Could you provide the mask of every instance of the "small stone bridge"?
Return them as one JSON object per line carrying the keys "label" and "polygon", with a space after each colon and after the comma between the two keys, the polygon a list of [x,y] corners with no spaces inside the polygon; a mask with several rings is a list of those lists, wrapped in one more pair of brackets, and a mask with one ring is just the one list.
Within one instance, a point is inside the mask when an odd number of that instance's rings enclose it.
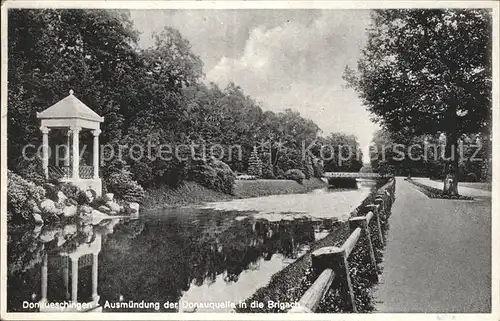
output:
{"label": "small stone bridge", "polygon": [[358,182],[357,184],[358,179],[377,179],[386,177],[390,177],[393,175],[381,175],[377,173],[348,172],[325,172],[323,176],[328,180],[328,184],[330,187],[341,188],[358,188]]}
{"label": "small stone bridge", "polygon": [[384,177],[390,177],[390,175],[381,175],[377,173],[373,173],[353,172],[325,172],[322,176],[328,179],[329,178],[361,178],[374,179]]}

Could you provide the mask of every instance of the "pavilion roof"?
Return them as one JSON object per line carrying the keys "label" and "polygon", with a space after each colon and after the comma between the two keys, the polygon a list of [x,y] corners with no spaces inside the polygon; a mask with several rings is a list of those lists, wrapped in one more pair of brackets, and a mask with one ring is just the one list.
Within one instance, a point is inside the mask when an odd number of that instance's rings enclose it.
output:
{"label": "pavilion roof", "polygon": [[70,95],[61,100],[43,111],[37,114],[37,119],[63,119],[78,118],[98,122],[103,122],[104,118],[100,116],[77,98],[73,95],[73,91],[70,91]]}

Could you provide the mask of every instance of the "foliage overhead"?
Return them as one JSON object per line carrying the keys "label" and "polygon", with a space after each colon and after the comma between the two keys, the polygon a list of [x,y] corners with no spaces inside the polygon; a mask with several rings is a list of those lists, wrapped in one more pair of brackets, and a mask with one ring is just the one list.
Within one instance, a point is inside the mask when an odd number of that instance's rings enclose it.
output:
{"label": "foliage overhead", "polygon": [[358,92],[364,103],[380,124],[394,133],[399,132],[411,135],[418,135],[440,131],[458,136],[462,133],[474,133],[488,130],[488,125],[491,121],[491,58],[492,28],[491,11],[480,9],[399,9],[397,10],[376,10],[372,12],[372,25],[368,31],[368,42],[361,58],[358,62],[357,71],[347,68],[344,77]]}
{"label": "foliage overhead", "polygon": [[[303,167],[302,148],[319,139],[320,129],[314,122],[301,116],[297,111],[286,109],[281,112],[263,111],[261,105],[234,83],[229,83],[225,88],[203,83],[203,64],[200,58],[192,52],[190,43],[175,29],[167,28],[154,35],[154,44],[148,48],[138,48],[138,35],[127,12],[116,10],[26,10],[9,10],[8,20],[9,84],[8,92],[9,108],[8,141],[9,167],[19,173],[28,173],[38,166],[19,161],[23,147],[30,143],[39,146],[41,137],[36,114],[67,96],[70,89],[74,90],[76,96],[93,110],[105,118],[100,139],[100,144],[111,144],[117,150],[119,145],[123,146],[121,159],[113,159],[104,163],[102,169],[105,185],[111,189],[119,189],[122,181],[133,190],[139,190],[135,182],[146,188],[161,184],[177,185],[191,177],[190,172],[200,173],[199,166],[212,166],[206,163],[213,151],[207,151],[204,164],[176,159],[166,160],[157,157],[160,145],[178,146],[195,144],[218,145],[223,149],[223,161],[235,171],[244,172],[248,170],[248,162],[253,146],[257,146],[261,157],[266,157],[266,176],[280,176],[290,169]],[[152,157],[133,158],[131,145],[151,146]],[[92,138],[81,134],[81,144],[90,144]],[[203,173],[213,173],[217,168],[207,168]],[[51,143],[61,135],[50,135]],[[211,181],[207,175],[202,181]],[[191,151],[183,150],[183,156]]]}

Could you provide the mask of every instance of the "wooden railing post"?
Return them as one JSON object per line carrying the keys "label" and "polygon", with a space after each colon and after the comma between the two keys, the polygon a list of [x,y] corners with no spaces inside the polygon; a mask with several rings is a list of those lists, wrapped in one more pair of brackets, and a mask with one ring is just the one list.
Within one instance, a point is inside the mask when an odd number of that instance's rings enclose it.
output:
{"label": "wooden railing post", "polygon": [[375,217],[377,222],[378,236],[380,245],[382,246],[384,241],[383,236],[380,220],[380,212],[381,214],[380,205],[378,204],[370,204],[366,206],[372,209],[371,210],[369,213],[371,212]]}
{"label": "wooden railing post", "polygon": [[385,214],[385,210],[386,210],[384,201],[383,197],[379,196],[377,196],[374,201],[375,204],[380,206],[380,211],[384,212]]}
{"label": "wooden railing post", "polygon": [[373,212],[376,219],[378,234],[378,236],[380,247],[383,247],[384,241],[384,236],[383,236],[381,224],[380,219],[380,215],[381,211],[379,210],[375,210],[377,211]]}
{"label": "wooden railing post", "polygon": [[311,254],[312,268],[315,275],[319,275],[312,285],[302,296],[299,301],[297,306],[287,311],[290,313],[313,313],[317,308],[322,299],[331,286],[338,286],[342,297],[348,297],[353,312],[357,312],[356,304],[349,269],[348,259],[362,234],[366,239],[369,252],[370,260],[373,266],[374,278],[378,280],[378,268],[375,256],[373,243],[369,223],[375,215],[378,231],[378,238],[382,247],[384,243],[384,237],[382,232],[380,220],[383,214],[384,224],[390,215],[389,211],[395,199],[395,181],[392,177],[391,180],[382,188],[378,190],[373,204],[365,205],[372,210],[364,216],[354,217],[349,220],[350,235],[341,247],[324,247],[316,250]]}
{"label": "wooden railing post", "polygon": [[343,292],[348,295],[353,313],[357,311],[352,284],[349,271],[349,265],[347,259],[350,251],[346,251],[346,248],[332,247],[325,247],[317,250],[312,253],[312,266],[314,271],[318,272],[327,269],[332,269],[338,284]]}
{"label": "wooden railing post", "polygon": [[387,210],[386,203],[384,200],[383,196],[377,196],[374,201],[374,205],[375,204],[379,206],[377,213],[380,221],[384,222],[385,223],[387,219],[386,208]]}
{"label": "wooden railing post", "polygon": [[371,238],[370,229],[368,225],[369,221],[373,217],[373,213],[369,212],[367,216],[356,217],[349,219],[349,227],[351,231],[353,231],[358,228],[362,228],[361,229],[368,243],[370,259],[372,263],[376,277],[378,278],[377,270],[378,270]]}

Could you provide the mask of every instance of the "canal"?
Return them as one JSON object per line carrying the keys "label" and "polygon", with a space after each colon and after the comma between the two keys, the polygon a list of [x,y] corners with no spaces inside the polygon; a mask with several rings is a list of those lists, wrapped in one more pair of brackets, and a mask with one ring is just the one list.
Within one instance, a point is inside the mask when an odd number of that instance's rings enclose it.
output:
{"label": "canal", "polygon": [[[359,183],[359,188],[351,190],[319,189],[306,194],[276,195],[155,211],[142,211],[139,219],[109,220],[82,229],[77,226],[63,226],[38,228],[33,231],[19,230],[8,231],[8,311],[37,311],[27,303],[38,302],[44,294],[49,302],[58,302],[70,300],[74,285],[78,287],[77,302],[99,301],[105,312],[131,311],[158,312],[179,311],[179,308],[164,306],[164,302],[240,302],[251,296],[259,288],[265,286],[274,274],[293,262],[307,251],[311,243],[327,235],[334,221],[347,219],[350,212],[358,206],[375,185],[374,181],[364,180]],[[106,301],[111,303],[120,302],[161,302],[158,308],[149,308],[106,307]],[[73,274],[68,253],[80,253],[76,282],[72,284]],[[197,312],[232,312],[230,306],[221,309],[197,308]],[[97,246],[99,254],[96,269],[89,251]],[[43,265],[46,269],[47,277],[43,278]],[[98,273],[92,279],[94,268]],[[99,296],[95,294],[94,282]]]}

